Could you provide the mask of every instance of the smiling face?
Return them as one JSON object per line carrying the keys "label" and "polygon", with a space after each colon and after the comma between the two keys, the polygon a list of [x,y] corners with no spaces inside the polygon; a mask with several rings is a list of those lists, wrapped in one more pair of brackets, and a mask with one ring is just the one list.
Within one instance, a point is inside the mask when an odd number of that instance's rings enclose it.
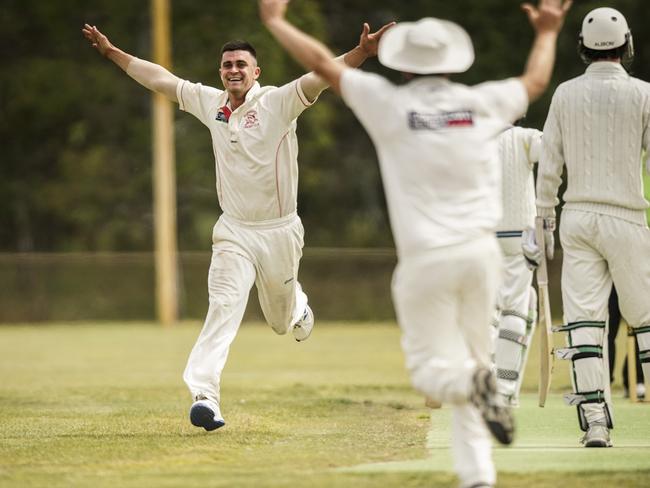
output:
{"label": "smiling face", "polygon": [[225,51],[222,56],[219,72],[225,90],[236,99],[242,99],[253,85],[260,75],[261,70],[257,65],[256,59],[249,51],[243,50],[236,50],[232,51]]}

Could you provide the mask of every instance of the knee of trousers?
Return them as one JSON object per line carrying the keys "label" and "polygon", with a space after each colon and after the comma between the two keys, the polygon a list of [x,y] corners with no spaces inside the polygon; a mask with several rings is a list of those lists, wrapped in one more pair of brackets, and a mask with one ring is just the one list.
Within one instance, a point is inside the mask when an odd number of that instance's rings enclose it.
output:
{"label": "knee of trousers", "polygon": [[444,403],[461,404],[466,402],[468,397],[469,392],[464,390],[465,386],[456,381],[456,376],[450,371],[448,375],[445,370],[451,370],[450,366],[447,361],[441,360],[432,360],[414,366],[409,369],[409,374],[412,386],[419,392],[425,395],[436,402]]}
{"label": "knee of trousers", "polygon": [[293,305],[289,302],[286,303],[280,300],[278,300],[270,305],[263,306],[262,310],[265,320],[275,333],[282,336],[292,329],[293,323],[292,319]]}
{"label": "knee of trousers", "polygon": [[432,385],[431,376],[429,373],[428,368],[424,365],[418,365],[416,366],[412,366],[409,370],[409,378],[414,389],[435,401],[439,403],[438,393]]}
{"label": "knee of trousers", "polygon": [[271,327],[274,332],[279,335],[284,335],[290,330],[291,330],[293,325],[290,311],[287,309],[284,314],[278,314],[272,317],[266,316],[267,322]]}
{"label": "knee of trousers", "polygon": [[521,373],[520,370],[528,343],[528,322],[527,318],[517,312],[505,310],[502,313],[496,345],[496,351],[495,360],[497,368],[497,378],[507,380],[516,381]]}
{"label": "knee of trousers", "polygon": [[571,360],[572,366],[572,382],[575,393],[564,396],[566,404],[577,406],[581,427],[584,431],[588,427],[581,406],[587,404],[604,403],[605,413],[608,423],[611,427],[611,417],[608,412],[605,395],[605,388],[603,348],[605,337],[605,321],[581,321],[567,324],[554,330],[567,333],[567,347],[555,350],[557,359]]}

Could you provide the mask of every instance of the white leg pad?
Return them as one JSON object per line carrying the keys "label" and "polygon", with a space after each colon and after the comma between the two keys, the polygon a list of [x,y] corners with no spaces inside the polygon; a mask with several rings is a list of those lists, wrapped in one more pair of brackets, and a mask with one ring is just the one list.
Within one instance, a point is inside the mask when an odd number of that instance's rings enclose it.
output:
{"label": "white leg pad", "polygon": [[639,348],[639,356],[645,379],[650,379],[650,324],[636,328],[635,329],[636,338]]}
{"label": "white leg pad", "polygon": [[581,429],[586,430],[589,424],[605,421],[611,425],[611,418],[606,401],[605,367],[603,351],[603,344],[605,336],[605,322],[593,321],[584,321],[569,324],[558,329],[568,333],[567,343],[568,347],[556,351],[556,356],[560,359],[568,359],[572,361],[572,376],[573,394],[564,396],[568,405],[577,405]]}
{"label": "white leg pad", "polygon": [[496,344],[496,348],[495,361],[497,369],[497,379],[498,391],[505,396],[511,398],[515,396],[518,385],[523,375],[523,367],[528,343],[527,326],[527,319],[520,315],[506,310],[502,312]]}
{"label": "white leg pad", "polygon": [[530,286],[528,317],[526,335],[526,346],[520,370],[519,379],[518,377],[514,399],[515,398],[516,402],[519,397],[521,386],[523,382],[525,369],[527,362],[533,335],[537,324],[537,313],[538,299],[537,294],[534,288]]}

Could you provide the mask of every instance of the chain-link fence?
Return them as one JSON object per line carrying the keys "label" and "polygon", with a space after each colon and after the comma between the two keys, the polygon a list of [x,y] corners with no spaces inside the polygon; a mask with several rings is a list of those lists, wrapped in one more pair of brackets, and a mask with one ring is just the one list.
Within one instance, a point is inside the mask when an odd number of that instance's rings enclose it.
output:
{"label": "chain-link fence", "polygon": [[[21,322],[75,320],[151,320],[155,319],[154,262],[152,253],[128,253],[10,254],[0,254],[0,322]],[[394,249],[306,248],[301,263],[300,280],[319,319],[324,320],[392,320],[394,315],[390,293],[390,281],[396,258]],[[207,309],[207,274],[210,261],[210,253],[184,252],[179,255],[179,272],[180,314],[182,319],[202,319]],[[560,255],[551,264],[551,297],[555,315],[560,315],[559,273]],[[246,313],[246,319],[262,319],[254,289]]]}

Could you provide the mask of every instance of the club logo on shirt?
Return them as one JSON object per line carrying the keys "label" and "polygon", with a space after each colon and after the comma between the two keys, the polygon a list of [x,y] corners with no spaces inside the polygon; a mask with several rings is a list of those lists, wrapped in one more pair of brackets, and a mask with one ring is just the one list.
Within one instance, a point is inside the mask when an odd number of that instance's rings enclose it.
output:
{"label": "club logo on shirt", "polygon": [[259,127],[259,123],[258,114],[256,110],[252,109],[247,112],[244,116],[244,128],[247,129]]}
{"label": "club logo on shirt", "polygon": [[432,113],[419,113],[414,111],[408,112],[408,123],[411,130],[438,130],[447,128],[464,127],[470,127],[474,125],[472,110],[463,110],[463,111]]}
{"label": "club logo on shirt", "polygon": [[215,120],[226,123],[228,123],[229,119],[230,116],[232,112],[228,106],[224,106],[219,108],[218,112],[215,118]]}

